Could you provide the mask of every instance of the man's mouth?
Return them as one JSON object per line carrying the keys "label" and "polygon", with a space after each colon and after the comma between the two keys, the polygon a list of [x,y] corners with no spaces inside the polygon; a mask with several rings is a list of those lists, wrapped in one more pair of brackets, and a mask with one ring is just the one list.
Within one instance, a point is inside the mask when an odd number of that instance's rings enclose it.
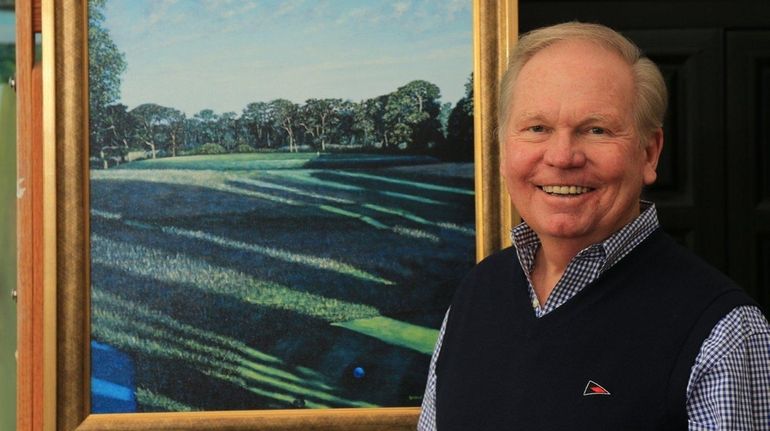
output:
{"label": "man's mouth", "polygon": [[539,186],[539,188],[550,195],[567,196],[573,195],[574,196],[583,194],[593,190],[592,188],[582,186],[570,185],[546,185],[542,186]]}

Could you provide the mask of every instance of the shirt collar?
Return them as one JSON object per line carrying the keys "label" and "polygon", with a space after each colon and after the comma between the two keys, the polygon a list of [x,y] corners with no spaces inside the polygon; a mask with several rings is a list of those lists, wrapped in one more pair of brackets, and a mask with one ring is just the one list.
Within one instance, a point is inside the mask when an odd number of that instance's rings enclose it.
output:
{"label": "shirt collar", "polygon": [[[600,243],[590,245],[578,253],[577,257],[588,256],[604,259],[601,271],[607,270],[625,256],[651,233],[659,227],[659,223],[655,206],[652,202],[641,200],[640,205],[641,214],[622,228]],[[523,221],[512,230],[512,241],[517,253],[523,270],[528,274],[532,271],[536,253],[541,244],[537,234]]]}

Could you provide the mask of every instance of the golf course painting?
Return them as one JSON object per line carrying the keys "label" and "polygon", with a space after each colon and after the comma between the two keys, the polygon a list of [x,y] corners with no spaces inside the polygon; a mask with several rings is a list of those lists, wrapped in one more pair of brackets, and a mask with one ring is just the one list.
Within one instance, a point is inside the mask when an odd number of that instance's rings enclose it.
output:
{"label": "golf course painting", "polygon": [[92,413],[420,406],[434,341],[456,286],[475,261],[471,1],[368,1],[88,0],[91,329],[91,407]]}

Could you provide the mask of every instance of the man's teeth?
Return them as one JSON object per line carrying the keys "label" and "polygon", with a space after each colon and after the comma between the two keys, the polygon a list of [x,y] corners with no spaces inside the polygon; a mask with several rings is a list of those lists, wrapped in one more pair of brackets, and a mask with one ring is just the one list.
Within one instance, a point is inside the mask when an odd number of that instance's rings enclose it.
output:
{"label": "man's teeth", "polygon": [[556,185],[554,186],[542,186],[542,188],[546,193],[564,195],[576,195],[584,193],[589,191],[590,189],[586,187],[578,186]]}

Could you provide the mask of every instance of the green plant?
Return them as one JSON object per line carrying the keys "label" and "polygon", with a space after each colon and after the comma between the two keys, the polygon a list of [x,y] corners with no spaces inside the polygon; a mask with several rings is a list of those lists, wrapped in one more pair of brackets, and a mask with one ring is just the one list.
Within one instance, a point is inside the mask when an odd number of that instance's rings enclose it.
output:
{"label": "green plant", "polygon": [[252,153],[256,151],[256,149],[248,144],[242,143],[237,146],[234,151],[236,153]]}
{"label": "green plant", "polygon": [[227,153],[226,149],[222,145],[214,143],[208,143],[203,145],[198,149],[197,153],[200,154],[208,155],[223,154]]}

